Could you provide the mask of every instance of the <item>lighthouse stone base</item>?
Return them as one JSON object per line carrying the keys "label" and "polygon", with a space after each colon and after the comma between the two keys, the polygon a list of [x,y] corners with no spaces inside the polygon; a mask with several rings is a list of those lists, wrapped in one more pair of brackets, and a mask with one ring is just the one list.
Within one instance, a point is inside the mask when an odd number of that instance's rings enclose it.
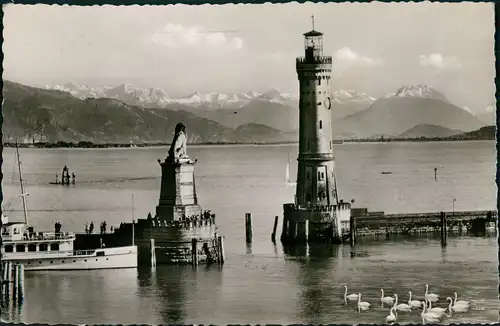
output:
{"label": "lighthouse stone base", "polygon": [[281,240],[284,244],[307,243],[323,243],[327,242],[340,243],[343,235],[349,232],[349,223],[351,212],[351,203],[339,203],[338,205],[324,206],[298,207],[293,203],[283,204],[284,213]]}
{"label": "lighthouse stone base", "polygon": [[196,192],[194,173],[195,169],[195,162],[190,159],[167,160],[160,162],[162,173],[159,203],[156,208],[156,216],[159,220],[174,221],[179,221],[188,218],[202,215],[202,210],[198,203]]}

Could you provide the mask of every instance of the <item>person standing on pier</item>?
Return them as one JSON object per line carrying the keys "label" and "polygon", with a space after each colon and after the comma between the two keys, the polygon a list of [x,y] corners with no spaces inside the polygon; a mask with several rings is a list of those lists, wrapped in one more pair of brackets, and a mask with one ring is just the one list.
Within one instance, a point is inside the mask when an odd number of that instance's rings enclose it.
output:
{"label": "person standing on pier", "polygon": [[89,229],[89,234],[92,234],[94,229],[94,225],[93,220],[90,224]]}
{"label": "person standing on pier", "polygon": [[85,224],[85,234],[87,234],[88,236],[89,232],[89,226],[87,221]]}
{"label": "person standing on pier", "polygon": [[106,221],[103,221],[102,225],[102,229],[104,234],[106,233],[107,224]]}

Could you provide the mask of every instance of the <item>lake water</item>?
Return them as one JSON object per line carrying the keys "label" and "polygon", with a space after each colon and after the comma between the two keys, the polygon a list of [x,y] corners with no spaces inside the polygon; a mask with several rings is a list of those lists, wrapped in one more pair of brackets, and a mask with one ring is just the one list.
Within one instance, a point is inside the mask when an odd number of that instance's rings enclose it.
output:
{"label": "lake water", "polygon": [[[294,188],[285,188],[285,165],[289,158],[295,175],[298,146],[294,145],[268,146],[189,146],[188,153],[197,160],[196,177],[198,195],[201,205],[216,214],[220,233],[225,235],[226,262],[223,267],[200,267],[195,271],[190,267],[159,266],[155,269],[26,273],[26,299],[22,309],[9,315],[2,309],[2,318],[27,323],[108,323],[112,324],[209,323],[221,324],[236,323],[384,323],[389,309],[380,307],[380,287],[388,294],[398,293],[401,302],[408,300],[408,291],[421,300],[427,283],[431,291],[440,295],[438,306],[446,306],[445,298],[458,291],[460,299],[473,301],[474,309],[444,319],[444,323],[476,323],[497,322],[499,315],[497,237],[449,236],[447,248],[441,248],[438,237],[395,238],[388,241],[364,240],[351,252],[350,246],[333,246],[319,257],[297,257],[284,254],[281,245],[274,246],[269,240],[275,215],[282,216],[282,203],[293,201]],[[392,213],[463,210],[496,210],[495,159],[495,141],[480,142],[390,143],[352,143],[335,146],[339,195],[345,200],[355,199],[355,206]],[[55,220],[60,220],[64,230],[83,231],[85,223],[106,221],[108,226],[132,219],[132,193],[137,218],[155,210],[159,194],[160,170],[156,159],[165,157],[168,148],[136,148],[132,149],[20,149],[28,192],[29,220],[35,227],[52,230]],[[18,177],[13,149],[4,149],[3,180],[4,209],[8,209],[9,220],[23,220]],[[374,309],[358,313],[355,304],[343,305],[344,284],[349,285],[349,292],[361,292],[364,300],[371,302]],[[49,185],[65,164],[76,174],[77,186],[68,187]],[[244,216],[248,211],[253,217],[253,243],[250,248],[245,245]],[[399,313],[399,323],[421,323],[419,312]],[[437,181],[434,180],[434,167],[438,168]],[[391,175],[382,175],[381,171],[392,171]]]}

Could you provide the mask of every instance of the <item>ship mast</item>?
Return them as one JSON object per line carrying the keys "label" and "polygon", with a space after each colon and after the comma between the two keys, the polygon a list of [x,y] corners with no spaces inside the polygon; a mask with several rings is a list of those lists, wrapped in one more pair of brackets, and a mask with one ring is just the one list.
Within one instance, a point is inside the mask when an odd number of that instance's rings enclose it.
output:
{"label": "ship mast", "polygon": [[135,217],[134,219],[135,213],[135,194],[132,194],[132,246],[134,246],[135,230]]}
{"label": "ship mast", "polygon": [[22,169],[19,151],[18,143],[16,141],[16,150],[18,166],[20,183],[21,190],[21,194],[23,206],[23,209],[25,221],[26,226],[28,226],[28,220],[27,203],[26,199],[27,193],[25,193],[25,191],[23,181]]}

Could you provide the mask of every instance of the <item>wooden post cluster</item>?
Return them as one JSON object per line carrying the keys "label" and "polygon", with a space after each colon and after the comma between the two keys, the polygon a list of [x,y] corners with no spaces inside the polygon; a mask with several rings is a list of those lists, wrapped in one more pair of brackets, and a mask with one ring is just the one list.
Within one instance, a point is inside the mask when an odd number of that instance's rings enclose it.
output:
{"label": "wooden post cluster", "polygon": [[246,213],[245,216],[245,221],[246,239],[246,243],[251,243],[252,241],[252,220],[251,213]]}
{"label": "wooden post cluster", "polygon": [[275,243],[276,241],[276,234],[278,223],[279,216],[275,216],[274,225],[273,224],[273,229],[271,237],[272,242]]}
{"label": "wooden post cluster", "polygon": [[15,264],[15,265],[11,262],[2,262],[1,288],[1,292],[0,301],[9,302],[18,302],[20,305],[24,300],[24,295],[25,291],[24,282],[24,266],[20,264]]}
{"label": "wooden post cluster", "polygon": [[441,243],[442,245],[446,245],[447,243],[447,218],[445,212],[441,212],[440,214],[440,218],[441,236]]}
{"label": "wooden post cluster", "polygon": [[349,222],[350,224],[350,245],[353,246],[355,245],[356,241],[356,218],[353,214],[352,216],[351,214]]}

